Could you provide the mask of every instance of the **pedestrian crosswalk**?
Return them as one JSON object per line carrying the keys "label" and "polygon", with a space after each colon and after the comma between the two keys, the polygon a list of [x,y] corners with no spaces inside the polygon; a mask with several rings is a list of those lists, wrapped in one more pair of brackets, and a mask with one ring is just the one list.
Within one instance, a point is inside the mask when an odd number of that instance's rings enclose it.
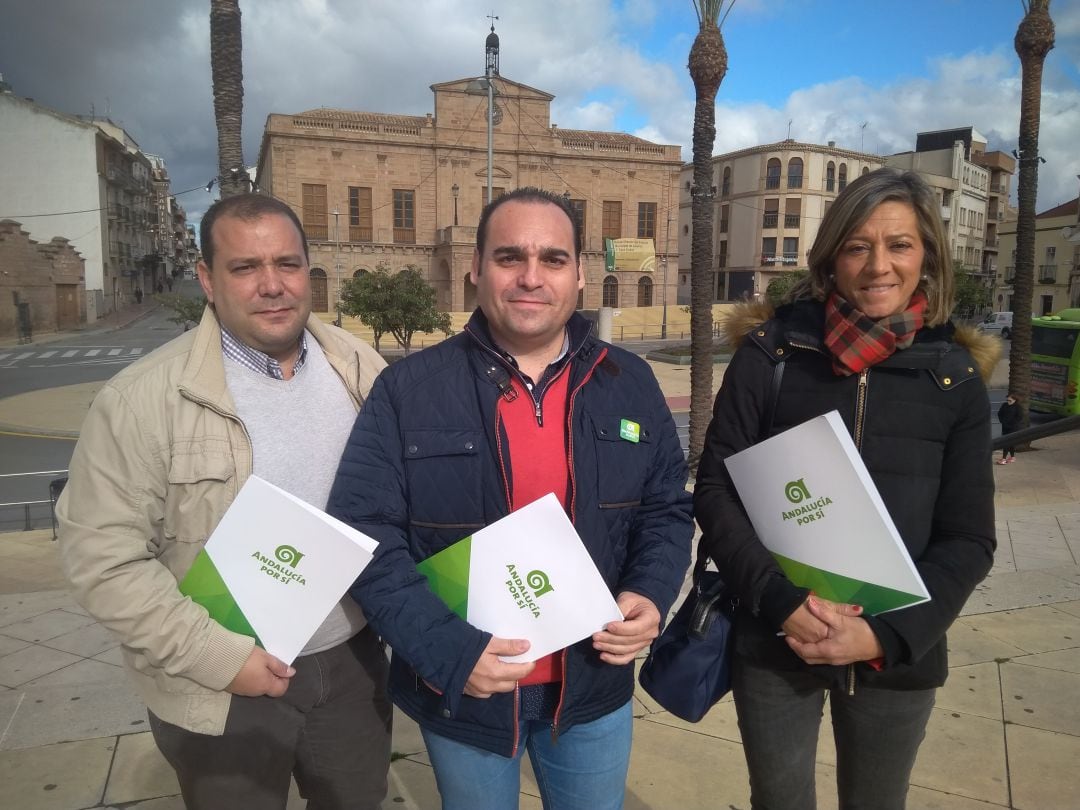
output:
{"label": "pedestrian crosswalk", "polygon": [[0,349],[0,368],[21,366],[108,364],[129,363],[144,353],[145,349],[141,347],[96,346],[92,347],[69,348],[61,347],[37,350]]}

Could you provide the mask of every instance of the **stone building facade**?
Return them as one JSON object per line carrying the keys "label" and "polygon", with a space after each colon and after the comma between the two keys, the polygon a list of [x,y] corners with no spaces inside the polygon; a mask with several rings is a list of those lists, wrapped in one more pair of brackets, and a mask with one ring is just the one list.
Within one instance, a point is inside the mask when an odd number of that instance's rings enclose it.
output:
{"label": "stone building facade", "polygon": [[33,333],[70,329],[86,322],[85,297],[85,262],[65,237],[56,237],[44,244],[33,240],[20,223],[6,219],[0,222],[0,339],[22,335],[20,317],[29,325]]}
{"label": "stone building facade", "polygon": [[[477,222],[488,191],[488,78],[458,80],[432,85],[435,112],[417,116],[324,109],[267,116],[255,180],[259,189],[289,203],[301,217],[310,240],[314,310],[332,311],[343,281],[385,263],[394,271],[417,265],[437,290],[439,307],[446,311],[469,311],[475,306],[475,288],[469,279]],[[581,216],[586,287],[578,302],[580,307],[658,305],[675,299],[675,272],[667,280],[666,266],[677,267],[676,229],[680,146],[654,143],[622,133],[562,129],[550,121],[551,94],[499,76],[496,62],[489,79],[493,88],[491,184],[494,196],[521,186],[534,186],[568,196]],[[655,261],[634,269],[605,270],[605,238],[653,239]]]}

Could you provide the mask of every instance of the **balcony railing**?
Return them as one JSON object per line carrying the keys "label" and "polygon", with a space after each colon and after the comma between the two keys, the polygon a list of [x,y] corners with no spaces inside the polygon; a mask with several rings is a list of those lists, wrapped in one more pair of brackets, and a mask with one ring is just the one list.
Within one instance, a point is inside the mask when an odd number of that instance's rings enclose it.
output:
{"label": "balcony railing", "polygon": [[784,223],[785,228],[798,228],[800,224],[800,214],[785,214]]}
{"label": "balcony railing", "polygon": [[415,244],[416,240],[415,232],[415,228],[403,228],[395,227],[393,230],[393,241],[398,244]]}
{"label": "balcony railing", "polygon": [[762,266],[775,264],[778,260],[776,255],[773,253],[763,253],[761,256],[761,264]]}
{"label": "balcony railing", "polygon": [[721,196],[726,197],[730,195],[730,182],[724,182],[721,187]]}
{"label": "balcony railing", "polygon": [[847,181],[843,179],[842,179],[838,181],[838,191],[842,192],[846,187],[847,183]]}
{"label": "balcony railing", "polygon": [[304,228],[306,234],[309,239],[317,239],[324,240],[328,239],[328,225],[324,224],[309,224],[305,223]]}
{"label": "balcony railing", "polygon": [[802,188],[803,183],[803,179],[802,175],[788,175],[788,189],[795,189]]}
{"label": "balcony railing", "polygon": [[353,242],[369,242],[373,241],[373,230],[371,226],[357,226],[349,225],[349,240]]}
{"label": "balcony railing", "polygon": [[1010,266],[1005,267],[1005,275],[1004,279],[1006,283],[1012,283],[1015,278],[1015,266]]}
{"label": "balcony railing", "polygon": [[724,234],[728,233],[729,225],[729,220],[725,218],[722,218],[719,223],[719,233]]}
{"label": "balcony railing", "polygon": [[985,240],[985,248],[997,248],[999,245],[999,238],[989,238]]}
{"label": "balcony railing", "polygon": [[826,192],[833,192],[835,188],[835,180],[831,178],[826,180],[825,187]]}
{"label": "balcony railing", "polygon": [[1038,277],[1041,284],[1057,284],[1057,264],[1051,264],[1049,265],[1040,265]]}
{"label": "balcony railing", "polygon": [[781,180],[779,176],[767,176],[765,182],[765,189],[779,189]]}
{"label": "balcony railing", "polygon": [[775,229],[778,224],[778,213],[774,212],[766,212],[763,216],[763,228]]}

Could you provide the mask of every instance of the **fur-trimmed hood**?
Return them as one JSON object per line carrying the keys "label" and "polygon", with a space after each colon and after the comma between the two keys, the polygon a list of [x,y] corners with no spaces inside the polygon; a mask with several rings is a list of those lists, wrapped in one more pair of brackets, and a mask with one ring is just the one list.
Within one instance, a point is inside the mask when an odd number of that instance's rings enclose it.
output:
{"label": "fur-trimmed hood", "polygon": [[[735,348],[739,347],[750,332],[773,317],[776,309],[765,299],[736,303],[718,318],[718,328],[723,341]],[[974,327],[959,324],[954,330],[953,337],[957,344],[964,347],[971,355],[984,382],[988,384],[992,373],[1003,354],[1003,341],[998,337],[980,332]]]}

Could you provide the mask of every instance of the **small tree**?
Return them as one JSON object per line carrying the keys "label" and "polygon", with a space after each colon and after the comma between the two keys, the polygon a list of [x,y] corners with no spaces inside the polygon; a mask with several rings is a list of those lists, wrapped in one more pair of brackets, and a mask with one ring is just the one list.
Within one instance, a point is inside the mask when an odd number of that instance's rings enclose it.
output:
{"label": "small tree", "polygon": [[953,268],[954,277],[955,301],[954,312],[957,318],[965,319],[978,317],[990,308],[991,302],[991,292],[980,280],[974,277],[972,273],[964,269],[961,262],[956,261]]}
{"label": "small tree", "polygon": [[381,335],[390,332],[406,354],[410,353],[412,337],[417,331],[429,334],[438,329],[449,336],[450,330],[450,317],[448,313],[438,311],[436,307],[437,293],[424,278],[420,270],[411,265],[393,276],[385,264],[380,264],[375,271],[348,281],[342,286],[341,313],[356,317],[371,328],[375,336],[375,347],[378,352]]}
{"label": "small tree", "polygon": [[768,283],[765,294],[767,300],[774,307],[778,306],[783,303],[791,289],[800,281],[807,277],[809,270],[793,270],[781,274]]}
{"label": "small tree", "polygon": [[375,350],[379,352],[382,335],[389,331],[387,316],[391,308],[394,282],[387,265],[379,264],[373,273],[364,273],[357,277],[345,281],[342,286],[339,310],[342,314],[355,317],[372,329],[373,333]]}
{"label": "small tree", "polygon": [[179,294],[158,294],[154,297],[161,305],[173,311],[174,315],[168,318],[169,321],[180,325],[187,331],[191,323],[197,324],[201,319],[208,300],[203,296],[189,297]]}

